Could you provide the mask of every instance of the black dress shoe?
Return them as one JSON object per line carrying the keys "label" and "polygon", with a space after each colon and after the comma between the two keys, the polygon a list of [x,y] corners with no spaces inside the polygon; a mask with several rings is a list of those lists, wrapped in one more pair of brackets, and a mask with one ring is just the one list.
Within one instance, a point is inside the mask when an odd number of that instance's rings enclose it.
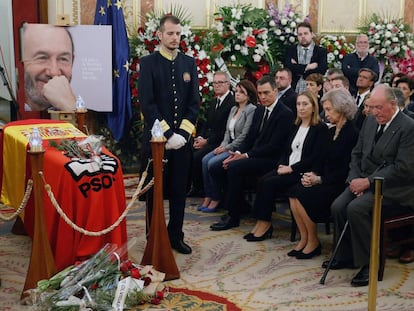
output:
{"label": "black dress shoe", "polygon": [[297,250],[293,249],[286,254],[290,257],[295,257],[300,253],[303,251],[303,247],[301,250]]}
{"label": "black dress shoe", "polygon": [[246,234],[243,236],[243,239],[247,239],[252,236],[253,236],[253,233],[250,232]]}
{"label": "black dress shoe", "polygon": [[369,283],[369,266],[363,266],[360,271],[355,275],[351,281],[351,285],[356,287],[363,286],[367,286]]}
{"label": "black dress shoe", "polygon": [[239,226],[239,220],[237,220],[231,217],[228,217],[226,220],[222,221],[221,221],[210,226],[210,228],[214,231],[221,231],[230,229]]}
{"label": "black dress shoe", "polygon": [[[330,267],[331,270],[336,270],[349,268],[347,269],[355,269],[355,267],[352,262],[346,261],[339,261],[335,259],[334,259]],[[322,268],[326,269],[329,263],[329,260],[322,262]]]}
{"label": "black dress shoe", "polygon": [[319,244],[314,250],[309,253],[303,253],[303,251],[296,255],[296,258],[299,259],[310,259],[321,254],[321,245],[319,242]]}
{"label": "black dress shoe", "polygon": [[247,237],[246,240],[249,242],[264,241],[266,239],[270,239],[272,236],[273,230],[273,226],[271,225],[265,233],[261,236],[255,236],[253,233],[252,235]]}
{"label": "black dress shoe", "polygon": [[182,240],[178,240],[180,241],[172,242],[171,243],[171,247],[178,252],[182,254],[191,254],[192,252],[192,251],[191,247]]}

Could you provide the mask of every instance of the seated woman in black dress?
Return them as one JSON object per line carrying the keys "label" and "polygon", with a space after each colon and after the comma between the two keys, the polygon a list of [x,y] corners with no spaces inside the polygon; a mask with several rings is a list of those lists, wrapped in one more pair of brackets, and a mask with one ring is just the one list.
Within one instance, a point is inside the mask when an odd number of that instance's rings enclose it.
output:
{"label": "seated woman in black dress", "polygon": [[345,182],[348,172],[352,149],[357,141],[358,135],[358,131],[352,120],[357,108],[354,99],[347,90],[343,88],[329,90],[323,97],[321,101],[327,118],[332,126],[329,130],[329,140],[324,147],[324,156],[320,161],[316,162],[308,172],[304,173],[300,183],[288,190],[289,201],[292,212],[300,233],[300,240],[293,250],[288,253],[288,256],[294,256],[299,259],[308,259],[321,254],[321,245],[317,235],[317,222],[326,221],[330,216],[330,205],[339,194],[342,193],[345,187]]}
{"label": "seated woman in black dress", "polygon": [[290,187],[300,181],[301,173],[309,171],[313,162],[318,160],[323,146],[327,140],[328,129],[326,125],[319,120],[319,115],[318,102],[316,96],[308,90],[298,95],[296,103],[297,111],[297,117],[295,123],[295,129],[290,139],[287,143],[286,147],[277,167],[260,178],[257,184],[257,192],[253,210],[256,215],[257,221],[252,231],[243,237],[248,241],[261,241],[271,237],[273,230],[271,219],[275,198],[279,193],[283,193]]}

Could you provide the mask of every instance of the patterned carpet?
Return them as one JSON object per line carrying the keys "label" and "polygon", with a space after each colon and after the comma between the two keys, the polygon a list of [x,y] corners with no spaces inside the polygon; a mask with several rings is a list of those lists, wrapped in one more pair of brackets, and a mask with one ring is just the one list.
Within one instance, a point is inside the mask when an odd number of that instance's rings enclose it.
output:
{"label": "patterned carpet", "polygon": [[[250,229],[254,222],[251,218],[244,219],[240,227],[222,232],[210,232],[209,225],[218,219],[221,213],[209,214],[198,212],[196,209],[201,199],[189,199],[186,214],[185,226],[186,240],[193,248],[191,256],[174,253],[182,278],[167,283],[172,292],[160,306],[152,306],[152,310],[208,310],[212,311],[225,310],[249,310],[318,311],[322,310],[343,311],[358,311],[367,310],[368,287],[356,288],[350,286],[350,280],[357,271],[353,270],[330,271],[325,285],[320,285],[319,280],[323,272],[320,266],[322,261],[328,258],[331,247],[332,236],[323,234],[324,229],[320,229],[323,248],[323,255],[310,260],[297,260],[286,255],[293,245],[289,240],[289,224],[286,220],[286,207],[278,206],[278,213],[274,217],[275,233],[272,239],[261,242],[249,243],[242,239],[242,235]],[[0,291],[0,310],[31,310],[30,307],[20,306],[18,302],[26,273],[31,244],[27,237],[9,234],[11,223],[0,223],[0,276],[2,280]],[[387,260],[384,281],[378,283],[377,310],[402,311],[414,310],[414,264],[403,265],[394,260]],[[136,202],[136,208],[128,216],[128,237],[138,237],[138,242],[130,252],[130,260],[140,263],[145,246],[144,209],[141,202]]]}

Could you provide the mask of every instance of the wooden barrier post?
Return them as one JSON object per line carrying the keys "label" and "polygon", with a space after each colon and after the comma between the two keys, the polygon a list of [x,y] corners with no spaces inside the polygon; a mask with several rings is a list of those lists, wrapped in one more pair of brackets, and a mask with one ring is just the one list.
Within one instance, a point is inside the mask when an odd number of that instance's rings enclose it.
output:
{"label": "wooden barrier post", "polygon": [[149,232],[146,246],[141,263],[143,265],[153,265],[154,268],[159,271],[165,273],[165,280],[179,279],[180,275],[171,247],[165,220],[163,201],[163,175],[162,177],[163,165],[164,147],[166,141],[164,137],[165,136],[157,137],[153,137],[150,142],[151,142],[151,146],[153,162],[154,185],[153,194],[153,206],[151,219],[146,221],[150,221]]}
{"label": "wooden barrier post", "polygon": [[371,240],[370,261],[368,300],[368,311],[376,311],[376,303],[377,289],[378,277],[379,255],[379,245],[380,235],[381,217],[382,195],[382,189],[384,178],[380,177],[374,177],[374,183],[375,187],[374,196],[374,203],[372,221],[372,236]]}
{"label": "wooden barrier post", "polygon": [[43,166],[44,150],[40,150],[36,151],[27,151],[30,158],[32,179],[33,179],[34,203],[34,231],[30,261],[27,274],[21,298],[23,298],[25,290],[36,288],[38,280],[48,279],[58,272],[55,263],[50,245],[46,227],[43,199],[43,180],[39,173],[43,170]]}
{"label": "wooden barrier post", "polygon": [[81,131],[87,135],[88,135],[88,131],[87,131],[85,119],[86,117],[86,110],[84,111],[76,111],[77,128]]}

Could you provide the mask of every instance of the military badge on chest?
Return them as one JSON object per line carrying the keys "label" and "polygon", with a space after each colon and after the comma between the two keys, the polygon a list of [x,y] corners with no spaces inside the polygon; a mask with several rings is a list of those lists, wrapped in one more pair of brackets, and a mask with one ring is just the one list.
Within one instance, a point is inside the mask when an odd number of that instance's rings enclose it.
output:
{"label": "military badge on chest", "polygon": [[190,73],[186,72],[183,73],[183,78],[184,82],[188,82],[187,83],[191,81],[191,77]]}

